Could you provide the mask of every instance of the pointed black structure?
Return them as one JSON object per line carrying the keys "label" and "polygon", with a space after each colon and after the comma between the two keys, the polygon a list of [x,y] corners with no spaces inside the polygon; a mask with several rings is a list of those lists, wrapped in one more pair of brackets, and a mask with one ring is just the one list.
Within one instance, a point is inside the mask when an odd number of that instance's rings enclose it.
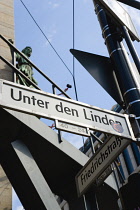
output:
{"label": "pointed black structure", "polygon": [[120,90],[113,67],[109,58],[107,57],[101,56],[94,54],[89,53],[77,50],[71,49],[70,51],[74,56],[82,65],[94,78],[108,93],[121,107],[123,103],[123,101],[122,96]]}

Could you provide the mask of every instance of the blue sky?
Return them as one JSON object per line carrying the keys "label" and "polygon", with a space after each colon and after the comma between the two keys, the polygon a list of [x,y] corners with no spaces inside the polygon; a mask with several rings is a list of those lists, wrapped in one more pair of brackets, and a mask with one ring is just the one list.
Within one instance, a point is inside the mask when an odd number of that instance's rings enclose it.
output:
{"label": "blue sky", "polygon": [[[69,71],[58,57],[48,42],[37,27],[23,6],[20,0],[14,0],[15,10],[15,44],[18,49],[21,50],[26,46],[31,46],[33,50],[31,61],[37,66],[58,85],[64,90],[67,84],[71,84],[73,88],[68,90],[67,94],[73,99],[76,99],[73,84],[73,79]],[[69,51],[73,46],[73,0],[47,0],[37,0],[33,1],[29,0],[23,0],[23,1],[49,40],[57,52],[63,60],[71,72],[73,71],[73,57]],[[95,14],[92,0],[75,0],[75,34],[74,32],[75,49],[76,49],[104,56],[109,56],[101,34],[101,30],[97,18]],[[78,98],[79,101],[102,108],[109,109],[116,103],[104,90],[89,74],[81,65],[78,61],[75,60],[75,75]],[[129,7],[125,7],[128,11],[132,19],[140,36],[140,14],[138,10]],[[36,72],[34,71],[35,77],[39,84],[39,87],[44,91],[52,93],[51,85]],[[83,142],[82,138],[80,136],[64,133],[63,136],[69,141],[77,147],[81,146]],[[14,194],[13,210],[21,210],[22,208],[15,195]],[[134,44],[139,55],[140,53],[139,43],[135,41]],[[53,122],[43,121],[50,125]]]}

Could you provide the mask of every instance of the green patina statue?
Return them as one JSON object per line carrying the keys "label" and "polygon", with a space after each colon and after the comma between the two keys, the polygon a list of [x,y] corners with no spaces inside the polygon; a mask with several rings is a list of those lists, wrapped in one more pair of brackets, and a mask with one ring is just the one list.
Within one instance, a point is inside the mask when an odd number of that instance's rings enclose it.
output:
{"label": "green patina statue", "polygon": [[[32,66],[28,63],[29,62],[25,60],[22,56],[17,53],[16,55],[16,59],[17,63],[16,65],[19,70],[23,73],[33,82],[37,85],[38,84],[36,80],[34,79],[33,74],[33,70]],[[17,81],[16,82],[23,85],[30,87],[34,87],[30,84],[29,83],[29,82],[20,75],[18,73],[17,77]],[[22,54],[23,52],[28,59],[30,57],[32,52],[32,48],[27,46],[28,47],[26,47],[22,50]]]}

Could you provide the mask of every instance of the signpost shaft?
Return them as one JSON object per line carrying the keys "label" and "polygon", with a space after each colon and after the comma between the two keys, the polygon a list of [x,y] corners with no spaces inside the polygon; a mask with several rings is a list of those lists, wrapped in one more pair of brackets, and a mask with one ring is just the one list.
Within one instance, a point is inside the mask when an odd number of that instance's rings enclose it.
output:
{"label": "signpost shaft", "polygon": [[127,28],[124,26],[121,28],[123,29],[123,33],[125,37],[126,42],[130,51],[134,61],[139,72],[140,74],[140,61],[136,51],[134,47],[128,32]]}
{"label": "signpost shaft", "polygon": [[140,104],[140,86],[135,75],[135,73],[132,68],[131,68],[129,59],[126,57],[126,53],[124,52],[125,48],[122,48],[122,42],[121,44],[122,39],[121,35],[114,25],[114,24],[111,19],[106,14],[103,9],[99,6],[95,0],[93,0],[98,18],[103,34],[104,40],[105,38],[105,43],[107,47],[112,63],[114,67],[115,72],[120,88],[125,104],[125,108],[128,112],[129,113],[136,115],[136,119],[140,120],[139,106]]}

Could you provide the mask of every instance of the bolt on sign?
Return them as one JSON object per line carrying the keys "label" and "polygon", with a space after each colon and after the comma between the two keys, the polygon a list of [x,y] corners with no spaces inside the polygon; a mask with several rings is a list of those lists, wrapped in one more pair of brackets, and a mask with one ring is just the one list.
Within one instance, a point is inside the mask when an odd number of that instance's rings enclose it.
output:
{"label": "bolt on sign", "polygon": [[128,115],[113,112],[108,110],[102,109],[83,103],[79,102],[66,98],[27,87],[7,81],[0,80],[0,106],[25,113],[28,113],[37,116],[50,119],[57,120],[61,122],[68,123],[71,125],[77,125],[91,130],[95,130],[130,139],[135,139],[133,134]]}

